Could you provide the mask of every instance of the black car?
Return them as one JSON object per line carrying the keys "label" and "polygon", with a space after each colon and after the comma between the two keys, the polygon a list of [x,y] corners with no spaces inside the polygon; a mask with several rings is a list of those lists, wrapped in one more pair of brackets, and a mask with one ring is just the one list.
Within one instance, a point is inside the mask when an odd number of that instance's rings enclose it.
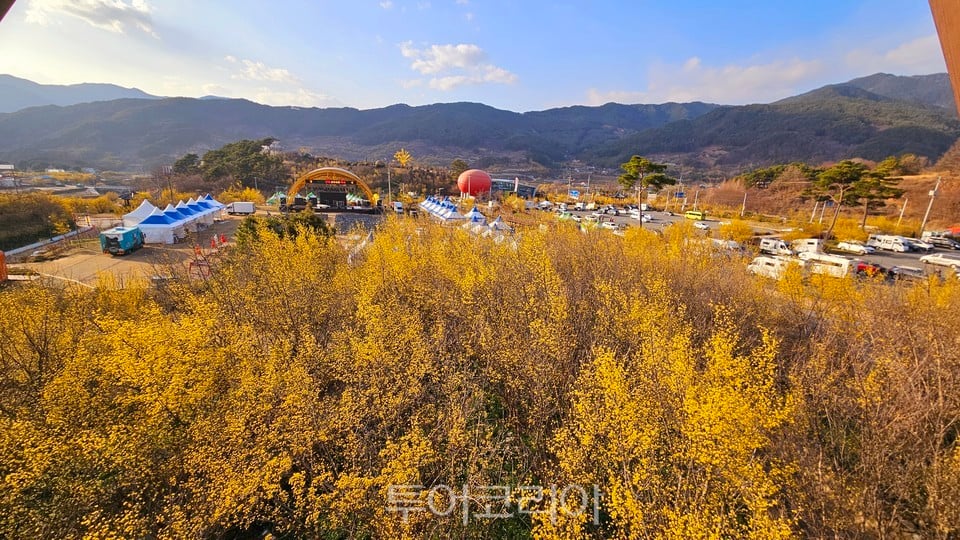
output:
{"label": "black car", "polygon": [[914,267],[900,266],[894,266],[889,269],[889,278],[896,280],[919,281],[926,280],[926,275],[923,269]]}
{"label": "black car", "polygon": [[936,236],[931,236],[922,240],[928,243],[933,245],[938,248],[955,250],[960,249],[960,243],[952,239],[944,237]]}

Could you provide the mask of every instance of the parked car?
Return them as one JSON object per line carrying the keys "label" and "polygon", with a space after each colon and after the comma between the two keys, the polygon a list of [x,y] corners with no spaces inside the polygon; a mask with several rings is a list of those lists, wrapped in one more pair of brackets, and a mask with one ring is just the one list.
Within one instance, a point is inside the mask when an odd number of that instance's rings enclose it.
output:
{"label": "parked car", "polygon": [[854,271],[857,276],[863,277],[886,276],[888,272],[887,269],[880,265],[863,261],[857,261]]}
{"label": "parked car", "polygon": [[837,250],[863,255],[872,254],[877,250],[874,247],[868,246],[861,242],[857,241],[842,241],[837,244]]}
{"label": "parked car", "polygon": [[913,251],[931,252],[935,247],[933,244],[916,239],[912,238],[906,238],[907,243],[910,244]]}
{"label": "parked car", "polygon": [[702,221],[697,221],[693,223],[694,228],[696,228],[702,230],[709,230],[709,226],[704,222]]}
{"label": "parked car", "polygon": [[941,236],[929,236],[922,239],[927,243],[931,244],[937,248],[955,250],[960,249],[960,243],[952,239]]}
{"label": "parked car", "polygon": [[960,256],[944,253],[932,253],[934,254],[925,255],[919,258],[922,263],[949,267],[955,271],[955,272],[960,271]]}
{"label": "parked car", "polygon": [[914,267],[904,266],[892,266],[889,271],[888,274],[892,279],[914,281],[926,280],[926,275],[923,269]]}
{"label": "parked car", "polygon": [[617,230],[618,228],[617,224],[612,221],[606,221],[601,224],[602,227],[608,229],[613,230]]}

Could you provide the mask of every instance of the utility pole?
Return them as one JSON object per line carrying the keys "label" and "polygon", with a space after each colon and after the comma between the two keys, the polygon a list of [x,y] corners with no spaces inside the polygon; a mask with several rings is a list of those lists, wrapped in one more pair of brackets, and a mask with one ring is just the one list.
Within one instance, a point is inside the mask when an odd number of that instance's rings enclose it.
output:
{"label": "utility pole", "polygon": [[934,189],[929,192],[930,200],[923,219],[920,230],[920,235],[922,236],[932,208],[933,203],[938,192],[941,182],[941,177],[938,176],[936,185],[935,185]]}
{"label": "utility pole", "polygon": [[815,201],[815,206],[814,204],[813,210],[811,214],[811,219],[810,217],[809,223],[813,223],[816,217],[816,212],[818,208],[819,204],[819,201]]}
{"label": "utility pole", "polygon": [[693,210],[696,211],[697,209],[698,201],[700,190],[698,189],[695,193],[695,200],[693,206]]}
{"label": "utility pole", "polygon": [[743,218],[745,214],[745,209],[747,197],[747,192],[745,191],[742,204],[740,215],[741,218]]}
{"label": "utility pole", "polygon": [[901,209],[896,227],[899,229],[908,201],[908,198],[904,198],[904,202]]}
{"label": "utility pole", "polygon": [[390,160],[387,160],[387,165],[388,187],[388,205],[392,204],[392,196],[391,173],[391,164]]}
{"label": "utility pole", "polygon": [[824,201],[822,206],[821,209],[821,213],[819,219],[819,224],[823,225],[822,224],[824,216],[825,210],[827,206],[826,201]]}

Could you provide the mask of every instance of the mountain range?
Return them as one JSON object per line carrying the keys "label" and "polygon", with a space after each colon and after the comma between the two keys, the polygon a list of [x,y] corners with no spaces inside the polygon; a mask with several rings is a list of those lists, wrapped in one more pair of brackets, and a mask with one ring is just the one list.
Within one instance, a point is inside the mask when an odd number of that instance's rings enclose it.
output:
{"label": "mountain range", "polygon": [[134,88],[126,88],[111,84],[86,83],[69,85],[46,85],[5,74],[0,74],[0,113],[14,112],[29,107],[48,105],[68,106],[86,102],[105,101],[127,98],[142,99],[157,99],[157,97]]}
{"label": "mountain range", "polygon": [[274,137],[288,150],[303,148],[313,154],[353,160],[385,158],[403,146],[421,163],[445,165],[458,156],[475,165],[536,166],[554,168],[575,159],[593,165],[615,167],[636,153],[703,170],[720,170],[798,160],[815,163],[853,157],[872,159],[908,152],[936,159],[960,137],[960,127],[947,74],[907,77],[877,74],[767,104],[727,106],[696,102],[649,105],[607,104],[595,107],[577,106],[522,113],[507,111],[475,103],[451,103],[420,106],[396,105],[378,109],[271,107],[240,99],[159,98],[137,90],[108,85],[49,86],[0,75],[0,111],[14,111],[0,114],[0,161],[14,162],[19,168],[86,167],[115,170],[149,169],[191,152],[200,153],[237,140]]}

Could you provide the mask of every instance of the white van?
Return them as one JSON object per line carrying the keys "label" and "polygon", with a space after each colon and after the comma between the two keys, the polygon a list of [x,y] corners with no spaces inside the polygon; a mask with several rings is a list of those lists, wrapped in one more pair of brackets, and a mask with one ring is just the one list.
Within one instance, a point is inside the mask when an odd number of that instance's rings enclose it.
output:
{"label": "white van", "polygon": [[855,265],[854,261],[849,258],[835,255],[831,255],[819,253],[804,252],[800,254],[800,258],[806,262],[806,266],[811,273],[831,276],[833,277],[842,278],[850,274]]}
{"label": "white van", "polygon": [[792,242],[791,247],[794,252],[799,253],[822,253],[822,242],[820,239],[808,238],[804,239],[799,239]]}
{"label": "white van", "polygon": [[760,240],[759,251],[762,253],[774,255],[784,255],[789,256],[795,254],[790,248],[785,241],[777,238],[764,238]]}
{"label": "white van", "polygon": [[751,273],[773,279],[781,279],[785,274],[791,265],[800,265],[802,268],[803,262],[779,257],[760,256],[753,259],[753,261],[747,266],[747,270]]}

